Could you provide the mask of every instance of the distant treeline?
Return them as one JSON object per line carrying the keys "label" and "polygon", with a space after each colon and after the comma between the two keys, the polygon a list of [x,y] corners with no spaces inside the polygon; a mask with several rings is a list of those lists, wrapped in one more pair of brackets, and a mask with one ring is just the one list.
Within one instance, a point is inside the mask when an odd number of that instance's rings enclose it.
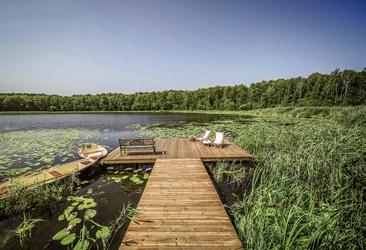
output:
{"label": "distant treeline", "polygon": [[40,94],[6,93],[0,94],[0,111],[122,111],[145,110],[243,110],[281,106],[324,106],[347,105],[357,105],[366,104],[366,67],[363,71],[345,70],[336,70],[329,74],[315,73],[306,78],[301,77],[266,81],[252,84],[248,87],[242,84],[234,86],[220,86],[188,91],[171,90],[155,92],[146,92],[130,94],[111,93],[92,95],[82,95],[64,96]]}

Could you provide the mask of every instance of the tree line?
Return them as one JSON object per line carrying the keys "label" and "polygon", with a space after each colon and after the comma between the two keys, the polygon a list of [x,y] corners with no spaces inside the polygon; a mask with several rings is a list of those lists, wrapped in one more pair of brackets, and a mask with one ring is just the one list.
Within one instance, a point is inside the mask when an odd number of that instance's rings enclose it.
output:
{"label": "tree line", "polygon": [[252,84],[248,87],[243,84],[232,86],[219,86],[188,91],[176,90],[170,90],[155,92],[141,92],[132,94],[110,93],[91,95],[91,94],[67,96],[21,93],[0,93],[0,111],[121,111],[166,110],[245,110],[281,106],[324,106],[347,105],[359,105],[366,104],[366,67],[362,71],[346,70],[336,70],[328,74],[314,73],[307,77],[302,77],[264,81]]}

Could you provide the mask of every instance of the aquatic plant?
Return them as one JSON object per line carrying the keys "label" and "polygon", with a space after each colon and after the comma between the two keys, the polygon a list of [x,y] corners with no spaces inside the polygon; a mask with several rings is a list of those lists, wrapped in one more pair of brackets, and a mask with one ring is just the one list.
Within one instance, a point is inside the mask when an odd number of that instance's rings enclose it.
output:
{"label": "aquatic plant", "polygon": [[69,222],[67,226],[59,231],[53,236],[53,240],[59,241],[61,245],[67,246],[71,246],[75,249],[88,249],[93,247],[107,249],[110,247],[119,229],[130,219],[137,214],[136,209],[129,203],[123,206],[115,220],[110,223],[109,226],[105,226],[98,223],[93,219],[97,216],[97,211],[94,209],[97,205],[93,199],[85,196],[70,196],[66,199],[70,202],[70,206],[68,206],[58,218],[59,221],[64,221]]}
{"label": "aquatic plant", "polygon": [[[181,123],[171,127],[165,127],[152,124],[153,125],[143,125],[137,124],[132,127],[139,130],[139,133],[146,136],[166,138],[182,138],[197,137],[201,136],[204,131],[208,128],[212,131],[219,131],[224,132],[226,138],[234,138],[238,135],[238,131],[244,128],[246,123],[247,119],[242,119],[239,118],[235,119],[227,119],[210,123],[206,122],[201,123],[199,122],[195,122]],[[214,133],[211,134],[214,136]]]}
{"label": "aquatic plant", "polygon": [[137,173],[131,174],[133,175],[125,173],[127,174],[123,174],[115,176],[110,177],[110,179],[114,181],[116,183],[118,183],[124,180],[128,181],[136,185],[139,185],[145,182],[145,180],[147,180],[149,176],[149,174],[145,173],[142,177],[141,174]]}
{"label": "aquatic plant", "polygon": [[30,170],[54,165],[61,162],[62,163],[75,158],[78,145],[87,141],[92,137],[98,138],[102,136],[97,131],[87,130],[65,129],[39,129],[35,130],[2,132],[0,134],[0,148],[2,148],[2,152],[0,156],[0,179],[21,174]]}
{"label": "aquatic plant", "polygon": [[[97,215],[97,211],[91,208],[96,206],[94,199],[83,196],[70,196],[66,199],[72,204],[68,206],[58,218],[59,221],[67,221],[68,225],[53,236],[53,240],[59,241],[61,245],[68,246],[74,246],[74,249],[89,249],[93,243],[98,248],[98,243],[102,245],[106,249],[107,240],[110,234],[110,228],[99,224],[92,219]],[[77,225],[81,224],[81,229],[77,231]],[[95,236],[92,236],[93,229],[95,232]],[[77,239],[76,245],[74,244]],[[97,230],[95,230],[95,226]]]}
{"label": "aquatic plant", "polygon": [[15,237],[18,237],[20,246],[23,247],[24,242],[29,239],[31,238],[32,229],[36,226],[37,223],[44,221],[43,219],[32,219],[29,214],[24,212],[23,215],[23,219],[21,223],[14,229],[10,230],[4,230],[0,236],[0,248],[2,248],[6,245],[8,241]]}
{"label": "aquatic plant", "polygon": [[210,167],[210,169],[216,181],[220,182],[224,181],[230,183],[238,183],[243,182],[247,175],[248,169],[244,167],[243,163],[237,162],[219,162],[214,166]]}
{"label": "aquatic plant", "polygon": [[50,206],[51,202],[57,201],[61,201],[65,195],[71,192],[76,184],[80,182],[76,176],[73,175],[60,182],[48,184],[39,186],[32,188],[27,187],[16,182],[10,186],[9,195],[6,199],[0,199],[0,215],[7,216],[15,215],[25,211],[29,211],[33,209],[39,209],[46,208]]}
{"label": "aquatic plant", "polygon": [[24,241],[32,236],[31,235],[32,230],[38,222],[45,221],[42,219],[34,219],[30,218],[30,216],[25,213],[23,213],[23,220],[21,224],[15,229],[15,234],[19,239],[20,245],[22,246]]}
{"label": "aquatic plant", "polygon": [[138,174],[133,174],[131,178],[130,176],[130,179],[133,183],[138,185],[144,183],[144,181],[139,179],[141,178],[138,177]]}
{"label": "aquatic plant", "polygon": [[137,216],[137,211],[131,203],[126,204],[128,205],[123,205],[122,211],[121,209],[118,216],[113,222],[111,222],[109,227],[111,232],[108,237],[107,241],[107,245],[106,248],[109,249],[111,244],[113,241],[116,235],[121,227],[135,216]]}
{"label": "aquatic plant", "polygon": [[231,207],[237,229],[246,248],[255,249],[268,249],[272,248],[289,249],[309,248],[314,249],[322,248],[327,249],[333,248],[362,249],[364,245],[363,231],[364,225],[363,221],[365,205],[362,197],[366,178],[364,156],[366,149],[366,143],[362,128],[356,126],[347,128],[333,123],[322,121],[304,121],[293,126],[281,126],[265,122],[249,125],[241,134],[236,143],[256,155],[256,168],[250,178],[253,187],[245,194],[243,199],[235,203]]}

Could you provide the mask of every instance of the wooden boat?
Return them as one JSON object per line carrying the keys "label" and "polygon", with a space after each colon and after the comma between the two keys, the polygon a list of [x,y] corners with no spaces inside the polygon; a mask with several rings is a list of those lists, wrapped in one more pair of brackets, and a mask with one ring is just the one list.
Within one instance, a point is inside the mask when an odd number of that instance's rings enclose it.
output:
{"label": "wooden boat", "polygon": [[96,144],[92,144],[88,146],[79,147],[78,152],[79,156],[85,159],[100,159],[108,154],[108,153],[107,149],[100,145]]}
{"label": "wooden boat", "polygon": [[99,161],[103,157],[107,154],[107,150],[103,147],[99,145],[94,144],[90,150],[82,148],[78,149],[79,154],[83,155],[87,159],[83,159],[52,167],[35,173],[35,172],[21,176],[15,177],[5,182],[0,184],[0,199],[5,198],[9,195],[9,191],[11,190],[12,186],[20,185],[32,188],[42,185],[54,182],[65,178],[74,174],[80,173],[89,168]]}

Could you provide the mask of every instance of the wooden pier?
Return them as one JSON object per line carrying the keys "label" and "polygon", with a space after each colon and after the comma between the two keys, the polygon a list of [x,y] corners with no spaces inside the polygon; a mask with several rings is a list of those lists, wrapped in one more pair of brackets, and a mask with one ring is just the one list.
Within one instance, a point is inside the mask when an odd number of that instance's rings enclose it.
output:
{"label": "wooden pier", "polygon": [[225,139],[223,148],[205,146],[199,142],[191,141],[187,139],[157,139],[156,144],[156,153],[140,151],[140,152],[121,153],[118,147],[103,159],[103,164],[148,163],[154,163],[154,166],[138,205],[137,210],[139,214],[132,219],[119,249],[127,248],[132,249],[211,249],[242,249],[241,243],[216,190],[203,163],[204,162],[241,160],[252,159],[251,155]]}
{"label": "wooden pier", "polygon": [[247,160],[252,158],[252,155],[240,148],[228,140],[224,140],[224,144],[223,148],[211,147],[206,146],[199,142],[190,141],[189,139],[158,139],[156,142],[156,148],[157,154],[153,154],[150,152],[139,152],[141,153],[132,152],[125,154],[121,154],[118,147],[102,160],[103,164],[118,164],[141,163],[154,163],[158,159],[171,159],[194,158],[198,158],[205,162],[225,161],[242,160]]}
{"label": "wooden pier", "polygon": [[242,245],[214,187],[206,170],[201,160],[196,158],[184,159],[157,159],[147,183],[137,208],[138,213],[137,217],[132,220],[125,235],[120,249],[169,249],[173,248],[186,249],[242,249]]}

